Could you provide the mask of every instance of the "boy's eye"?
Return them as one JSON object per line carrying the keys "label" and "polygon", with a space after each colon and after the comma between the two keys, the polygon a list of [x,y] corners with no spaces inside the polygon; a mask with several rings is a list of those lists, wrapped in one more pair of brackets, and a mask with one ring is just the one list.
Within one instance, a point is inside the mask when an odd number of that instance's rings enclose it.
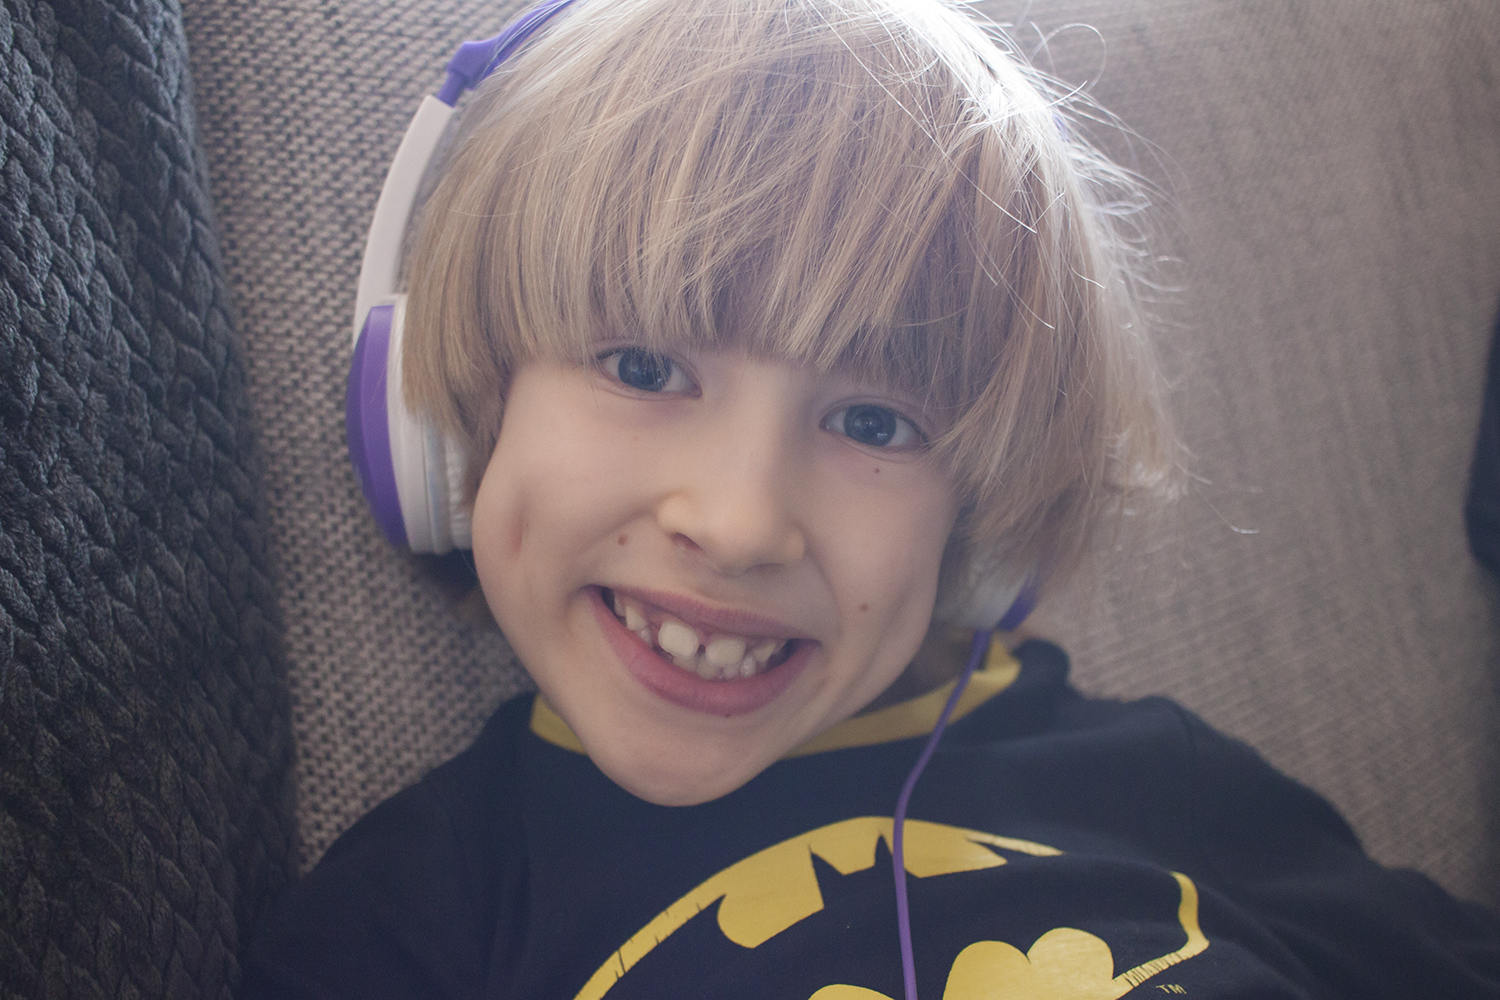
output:
{"label": "boy's eye", "polygon": [[836,411],[827,418],[824,425],[827,429],[842,434],[863,445],[882,448],[906,448],[922,444],[926,440],[912,422],[895,411],[883,406],[871,404],[854,404]]}
{"label": "boy's eye", "polygon": [[693,386],[680,366],[669,357],[642,348],[631,347],[611,351],[601,356],[600,362],[607,374],[625,386],[638,391],[650,393],[689,391]]}

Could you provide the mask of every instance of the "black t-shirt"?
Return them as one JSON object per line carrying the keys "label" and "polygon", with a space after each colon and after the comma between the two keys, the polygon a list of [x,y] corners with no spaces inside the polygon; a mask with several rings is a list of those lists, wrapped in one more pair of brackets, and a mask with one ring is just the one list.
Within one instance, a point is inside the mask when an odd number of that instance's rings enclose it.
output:
{"label": "black t-shirt", "polygon": [[[947,692],[941,691],[844,723],[727,796],[695,807],[660,807],[635,799],[599,773],[555,715],[528,695],[502,705],[472,748],[360,820],[277,906],[246,955],[247,997],[408,997],[873,1000],[902,997],[889,840],[893,803]],[[1500,918],[1456,900],[1416,873],[1384,870],[1365,857],[1349,828],[1325,801],[1163,698],[1126,703],[1085,699],[1068,686],[1066,656],[1050,644],[1031,642],[1010,657],[993,654],[917,787],[904,835],[919,993],[933,1000],[1104,998],[1124,996],[1500,998]]]}

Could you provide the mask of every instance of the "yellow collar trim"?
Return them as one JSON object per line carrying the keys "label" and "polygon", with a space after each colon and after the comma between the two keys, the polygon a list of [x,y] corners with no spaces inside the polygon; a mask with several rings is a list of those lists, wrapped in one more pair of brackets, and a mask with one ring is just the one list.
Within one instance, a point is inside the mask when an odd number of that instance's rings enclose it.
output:
{"label": "yellow collar trim", "polygon": [[[842,722],[792,750],[785,757],[790,758],[834,750],[866,746],[918,736],[931,731],[955,685],[956,679],[917,697]],[[984,664],[975,672],[955,709],[950,721],[958,720],[1013,684],[1021,667],[997,636],[991,643]],[[534,702],[529,726],[536,736],[561,748],[582,754],[587,752],[569,726],[539,693]]]}

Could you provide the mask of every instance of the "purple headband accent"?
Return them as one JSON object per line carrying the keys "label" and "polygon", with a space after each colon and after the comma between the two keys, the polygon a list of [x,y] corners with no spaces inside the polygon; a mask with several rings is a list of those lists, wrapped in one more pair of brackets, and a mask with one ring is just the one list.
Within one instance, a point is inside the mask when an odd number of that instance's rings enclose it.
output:
{"label": "purple headband accent", "polygon": [[355,348],[346,395],[346,437],[352,462],[369,505],[385,535],[392,544],[405,548],[407,539],[392,460],[387,413],[387,366],[394,306],[385,303],[370,310]]}
{"label": "purple headband accent", "polygon": [[499,34],[490,39],[464,42],[458,48],[448,64],[446,81],[435,96],[450,107],[455,106],[463,92],[474,87],[484,79],[556,13],[571,4],[574,0],[544,0],[511,21]]}
{"label": "purple headband accent", "polygon": [[1036,606],[1040,586],[1038,573],[1031,573],[1026,579],[1012,604],[995,626],[998,631],[1011,631],[1018,627]]}

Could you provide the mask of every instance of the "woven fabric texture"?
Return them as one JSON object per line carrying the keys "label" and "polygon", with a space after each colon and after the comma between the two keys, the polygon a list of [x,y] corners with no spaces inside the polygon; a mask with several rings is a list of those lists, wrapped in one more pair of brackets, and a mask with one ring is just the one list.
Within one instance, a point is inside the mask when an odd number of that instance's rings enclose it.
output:
{"label": "woven fabric texture", "polygon": [[289,708],[242,359],[233,338],[191,105],[180,11],[153,0],[3,0],[0,4],[0,679],[0,998],[167,997],[228,999],[236,988],[239,936],[290,873],[294,852]]}
{"label": "woven fabric texture", "polygon": [[[1092,582],[1048,602],[1037,623],[1073,649],[1079,682],[1094,693],[1168,692],[1335,800],[1382,862],[1420,867],[1459,893],[1500,902],[1500,780],[1494,588],[1464,551],[1461,502],[1479,406],[1487,332],[1500,296],[1500,7],[1484,0],[1372,5],[1363,0],[991,0],[982,6],[1069,84],[1086,89],[1134,130],[1134,136],[1102,127],[1097,138],[1169,191],[1165,251],[1182,261],[1165,301],[1162,340],[1198,482],[1152,539],[1106,559]],[[443,60],[459,40],[491,33],[519,6],[512,0],[271,0],[251,5],[188,0],[185,10],[212,181],[226,236],[226,265],[244,321],[253,396],[268,442],[269,515],[284,582],[306,864],[358,815],[465,743],[501,696],[525,683],[501,639],[455,622],[440,592],[379,541],[343,452],[342,397],[359,254],[384,171],[421,94],[438,86]]]}
{"label": "woven fabric texture", "polygon": [[1068,28],[1040,54],[1068,81],[1099,80],[1092,92],[1141,136],[1134,144],[1101,133],[1124,157],[1170,182],[1178,201],[1182,293],[1162,341],[1179,388],[1176,403],[1198,481],[1153,544],[1123,552],[1100,578],[1050,607],[1036,625],[1063,639],[1089,689],[1127,696],[1167,690],[1333,800],[1381,862],[1421,868],[1461,894],[1500,906],[1500,678],[1495,585],[1467,551],[1463,514],[1500,281],[1500,5],[1483,0],[1411,4],[1075,0],[1031,5],[1028,17],[1095,25],[1099,33]]}
{"label": "woven fabric texture", "polygon": [[385,544],[366,510],[347,457],[343,421],[355,288],[365,235],[386,169],[419,98],[440,83],[443,65],[456,42],[500,25],[520,4],[459,2],[389,4],[380,0],[277,0],[235,5],[206,0],[184,5],[202,135],[224,240],[226,272],[235,295],[266,458],[269,513],[287,629],[304,865],[314,862],[336,835],[369,809],[469,743],[495,705],[526,682],[500,635],[466,627],[453,616],[449,598]]}

